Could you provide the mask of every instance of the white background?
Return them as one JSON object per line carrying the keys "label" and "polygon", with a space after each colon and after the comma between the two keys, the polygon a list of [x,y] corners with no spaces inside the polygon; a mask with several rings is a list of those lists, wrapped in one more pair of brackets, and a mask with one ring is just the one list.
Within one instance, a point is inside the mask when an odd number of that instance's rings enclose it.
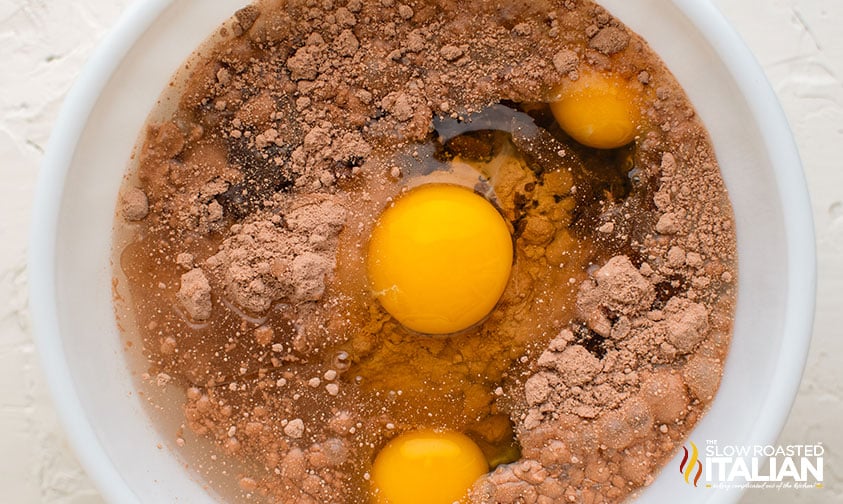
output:
{"label": "white background", "polygon": [[[103,502],[69,451],[46,390],[42,370],[33,346],[26,297],[26,245],[34,184],[47,139],[65,94],[91,52],[130,0],[0,0],[0,503],[36,503],[91,504]],[[825,444],[825,489],[783,492],[748,491],[742,504],[787,504],[843,502],[843,428],[843,383],[840,356],[843,351],[843,29],[843,0],[712,0],[735,26],[759,59],[781,100],[799,145],[812,197],[818,244],[819,284],[816,323],[810,355],[801,390],[780,442]]]}

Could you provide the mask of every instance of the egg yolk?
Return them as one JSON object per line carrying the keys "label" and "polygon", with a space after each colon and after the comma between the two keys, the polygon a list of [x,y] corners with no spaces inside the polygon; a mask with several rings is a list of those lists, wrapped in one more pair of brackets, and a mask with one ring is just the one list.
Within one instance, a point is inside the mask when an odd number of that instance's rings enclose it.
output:
{"label": "egg yolk", "polygon": [[513,256],[512,240],[507,223],[489,201],[465,187],[446,184],[426,184],[411,190],[399,198],[381,214],[370,239],[367,260],[367,269],[372,289],[384,308],[406,328],[425,334],[450,334],[467,328],[482,320],[495,306],[503,292],[510,276]]}
{"label": "egg yolk", "polygon": [[430,430],[422,430],[401,435],[392,440],[379,452],[372,467],[371,478],[374,504],[451,504],[465,501],[470,488],[479,477],[488,472],[489,467],[479,447],[465,435],[454,432],[438,432]]}
{"label": "egg yolk", "polygon": [[637,93],[626,81],[615,75],[595,72],[583,72],[578,80],[566,83],[556,90],[554,98],[550,104],[551,111],[562,129],[578,142],[584,145],[601,149],[611,149],[623,146],[633,141],[640,120],[639,101]]}

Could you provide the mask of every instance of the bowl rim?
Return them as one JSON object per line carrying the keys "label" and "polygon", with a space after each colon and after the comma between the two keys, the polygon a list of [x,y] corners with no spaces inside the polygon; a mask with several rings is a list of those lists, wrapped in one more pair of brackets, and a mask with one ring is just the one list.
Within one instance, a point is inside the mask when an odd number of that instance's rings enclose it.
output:
{"label": "bowl rim", "polygon": [[[166,8],[178,0],[148,0],[131,3],[91,56],[64,101],[42,161],[35,192],[28,250],[29,302],[32,316],[33,334],[52,398],[72,449],[102,495],[108,502],[139,502],[138,497],[116,469],[98,438],[78,396],[65,356],[58,317],[56,284],[56,239],[63,188],[76,146],[102,91],[130,49]],[[786,282],[786,312],[784,316],[784,335],[779,352],[774,380],[766,389],[766,395],[754,431],[756,440],[772,444],[782,431],[799,388],[811,338],[816,292],[816,249],[811,204],[797,147],[783,110],[760,65],[738,34],[713,4],[696,0],[669,0],[682,10],[723,62],[744,96],[768,152],[783,204],[790,210],[783,213],[788,271]],[[722,502],[739,500],[742,491],[721,493]]]}
{"label": "bowl rim", "polygon": [[[783,430],[799,390],[809,351],[815,313],[817,274],[816,240],[812,207],[804,171],[796,142],[783,108],[761,65],[745,42],[719,10],[710,0],[671,0],[698,30],[726,67],[746,101],[770,159],[782,204],[788,210],[782,212],[785,237],[787,273],[783,333],[773,378],[765,389],[765,396],[752,429],[752,443],[766,445],[775,443]],[[725,504],[738,502],[747,488],[712,494],[706,501]]]}
{"label": "bowl rim", "polygon": [[[781,190],[782,201],[788,209],[783,215],[787,249],[787,263],[788,269],[784,324],[785,335],[794,335],[783,339],[777,364],[776,382],[769,385],[767,398],[759,418],[765,418],[764,413],[780,420],[769,423],[768,429],[755,429],[756,437],[773,443],[782,430],[799,388],[811,339],[815,308],[817,267],[815,234],[811,202],[797,145],[783,108],[760,64],[742,38],[710,1],[674,0],[699,29],[735,78],[737,85],[746,99],[754,119],[759,125],[766,151],[770,154],[777,185]],[[741,76],[735,69],[745,68],[745,75]],[[784,394],[771,394],[772,391],[784,391]],[[798,375],[799,380],[787,379]]]}
{"label": "bowl rim", "polygon": [[80,463],[107,502],[139,502],[138,497],[116,469],[96,434],[79,398],[65,357],[58,316],[55,284],[56,268],[56,242],[62,193],[67,175],[77,144],[101,93],[133,45],[174,0],[147,0],[132,2],[92,53],[66,97],[52,131],[40,168],[34,198],[28,250],[29,300],[34,338],[51,396],[69,443]]}

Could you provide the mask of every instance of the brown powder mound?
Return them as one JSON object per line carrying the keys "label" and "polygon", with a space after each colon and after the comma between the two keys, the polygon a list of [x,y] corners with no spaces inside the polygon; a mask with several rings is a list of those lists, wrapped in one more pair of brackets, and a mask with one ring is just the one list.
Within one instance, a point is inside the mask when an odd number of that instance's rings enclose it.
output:
{"label": "brown powder mound", "polygon": [[576,71],[579,64],[579,58],[576,52],[567,49],[560,51],[553,56],[552,61],[553,65],[560,74],[567,75]]}
{"label": "brown powder mound", "polygon": [[524,460],[507,466],[503,466],[494,472],[485,480],[478,484],[472,495],[472,502],[480,504],[519,504],[524,502],[549,504],[563,501],[565,488],[561,481],[550,476],[549,472],[539,462],[532,460]]}
{"label": "brown powder mound", "polygon": [[130,188],[122,193],[121,198],[121,205],[120,210],[124,218],[129,221],[138,221],[143,219],[149,214],[149,204],[147,196],[141,189],[135,188]]}
{"label": "brown powder mound", "polygon": [[[562,352],[546,351],[539,359],[539,366],[554,369],[560,376],[566,384],[573,386],[582,385],[591,381],[602,369],[602,363],[584,347],[580,345],[572,345],[565,348]],[[567,340],[572,339],[573,335],[569,333],[563,337]],[[545,397],[550,392],[546,390]]]}
{"label": "brown powder mound", "polygon": [[593,279],[581,284],[577,302],[578,317],[586,321],[589,328],[604,337],[610,336],[612,324],[609,317],[627,316],[635,315],[649,308],[655,298],[655,287],[643,277],[626,256],[616,256],[593,274]]}
{"label": "brown powder mound", "polygon": [[211,288],[207,278],[201,268],[195,268],[181,276],[180,288],[177,294],[177,299],[190,318],[197,321],[203,321],[210,318],[212,309],[211,300]]}
{"label": "brown powder mound", "polygon": [[689,353],[704,339],[709,329],[707,309],[702,305],[681,298],[673,297],[664,308],[665,318],[663,325],[669,342],[681,353]]}
{"label": "brown powder mound", "polygon": [[628,45],[630,40],[630,36],[624,29],[612,26],[601,28],[589,42],[589,47],[593,48],[606,55],[611,55],[624,50]]}
{"label": "brown powder mound", "polygon": [[239,306],[255,313],[262,313],[268,309],[272,301],[283,296],[292,296],[294,290],[291,284],[282,283],[295,256],[291,246],[284,239],[284,230],[268,220],[258,220],[232,229],[233,235],[224,241],[218,253],[207,260],[206,264],[224,288],[225,294]]}
{"label": "brown powder mound", "polygon": [[326,195],[316,195],[312,197],[292,198],[281,197],[277,202],[276,212],[258,216],[250,222],[233,226],[231,236],[222,243],[218,253],[208,259],[206,264],[217,285],[221,285],[225,294],[237,305],[253,313],[264,313],[275,300],[284,299],[294,304],[321,299],[335,267],[337,238],[344,225],[346,212],[338,197]]}

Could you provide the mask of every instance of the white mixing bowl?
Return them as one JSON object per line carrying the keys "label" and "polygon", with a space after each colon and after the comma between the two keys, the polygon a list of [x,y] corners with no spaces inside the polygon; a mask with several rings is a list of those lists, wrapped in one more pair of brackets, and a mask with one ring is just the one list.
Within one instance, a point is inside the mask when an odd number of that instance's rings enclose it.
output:
{"label": "white mixing bowl", "polygon": [[[179,65],[219,24],[244,4],[245,0],[147,0],[135,2],[96,53],[65,102],[43,165],[35,205],[30,264],[31,305],[38,345],[58,409],[76,454],[105,497],[112,502],[214,502],[197,478],[169,447],[174,433],[156,431],[136,394],[112,310],[111,231],[117,193],[132,149],[149,111]],[[814,303],[815,257],[811,212],[797,151],[778,102],[751,54],[713,6],[702,0],[601,0],[605,6],[652,45],[685,88],[711,134],[736,213],[739,256],[739,290],[734,336],[721,387],[710,411],[690,436],[699,444],[714,438],[720,443],[757,444],[774,442],[784,423],[800,382],[810,337]],[[735,503],[741,492],[694,488],[681,480],[676,459],[641,496],[639,502]]]}

